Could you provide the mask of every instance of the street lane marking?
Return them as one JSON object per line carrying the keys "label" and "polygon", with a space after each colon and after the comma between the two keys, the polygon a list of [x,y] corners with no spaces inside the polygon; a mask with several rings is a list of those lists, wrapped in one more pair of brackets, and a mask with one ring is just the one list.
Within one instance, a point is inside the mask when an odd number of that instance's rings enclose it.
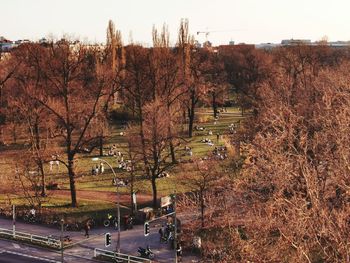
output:
{"label": "street lane marking", "polygon": [[14,243],[12,243],[14,247],[14,248],[19,249],[20,249],[20,246],[18,244]]}
{"label": "street lane marking", "polygon": [[55,260],[39,257],[26,254],[15,252],[7,250],[3,250],[5,251],[2,251],[2,253],[6,253],[15,255],[29,258],[37,259],[43,261],[54,263],[60,263],[60,262]]}

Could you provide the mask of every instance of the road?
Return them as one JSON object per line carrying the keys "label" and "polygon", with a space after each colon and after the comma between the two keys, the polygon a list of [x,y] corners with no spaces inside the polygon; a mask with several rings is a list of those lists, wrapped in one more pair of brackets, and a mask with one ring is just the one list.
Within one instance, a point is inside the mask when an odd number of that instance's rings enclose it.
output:
{"label": "road", "polygon": [[[56,263],[61,262],[61,257],[58,251],[50,250],[38,247],[20,243],[8,240],[0,239],[0,263],[9,263],[13,262],[24,263],[30,262],[47,263],[47,262]],[[65,255],[64,259],[66,263],[84,263],[96,262],[95,260],[91,260],[88,258],[81,258],[74,256],[69,255]]]}
{"label": "road", "polygon": [[44,260],[37,257],[28,256],[28,255],[10,252],[0,252],[0,263],[24,263],[22,262],[31,263],[40,263],[55,262],[57,261],[48,260]]}
{"label": "road", "polygon": [[[79,244],[64,250],[65,258],[66,262],[78,262],[79,257],[85,258],[86,260],[81,262],[86,262],[94,256],[94,247],[111,251],[116,251],[117,231],[112,228],[95,228],[90,231],[90,238],[86,239],[83,232],[65,232],[64,235],[69,235],[72,239],[73,242],[83,242]],[[174,261],[174,250],[170,249],[168,244],[159,243],[159,236],[158,232],[159,226],[151,226],[150,231],[150,235],[146,237],[143,234],[143,225],[137,225],[131,230],[121,231],[120,244],[121,252],[130,255],[138,256],[137,249],[139,246],[143,247],[150,246],[155,255],[155,261],[167,263]],[[60,236],[60,230],[44,226],[27,224],[19,222],[16,222],[16,231],[19,231],[46,236],[51,235]],[[57,252],[44,252],[42,251],[38,254],[34,249],[27,249],[30,255],[45,255],[49,257],[57,258]],[[105,248],[104,243],[104,233],[109,232],[112,234],[112,243],[110,247]],[[12,229],[12,221],[7,219],[0,218],[0,227],[8,229]],[[6,250],[18,252],[23,251],[10,244],[10,248],[6,247],[2,247],[0,241],[0,250]],[[194,257],[184,255],[183,262],[194,262],[198,259]],[[22,247],[26,245],[20,244],[18,245]],[[16,244],[12,241],[13,244]]]}

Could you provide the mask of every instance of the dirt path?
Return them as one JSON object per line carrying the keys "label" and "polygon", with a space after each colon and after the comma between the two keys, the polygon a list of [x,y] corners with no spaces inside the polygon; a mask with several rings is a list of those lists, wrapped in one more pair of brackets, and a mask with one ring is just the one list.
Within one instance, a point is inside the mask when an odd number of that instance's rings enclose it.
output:
{"label": "dirt path", "polygon": [[[103,201],[108,202],[115,203],[116,201],[117,196],[115,192],[101,191],[81,190],[77,190],[77,196],[78,200],[83,199],[93,201]],[[58,197],[66,197],[70,198],[70,194],[71,194],[69,190],[55,190],[50,192],[53,196]],[[139,194],[139,192],[136,196],[137,198],[137,203],[144,203],[152,201],[152,197],[151,195],[143,194]],[[130,203],[130,195],[126,194],[120,194],[120,203],[123,205],[129,205]]]}

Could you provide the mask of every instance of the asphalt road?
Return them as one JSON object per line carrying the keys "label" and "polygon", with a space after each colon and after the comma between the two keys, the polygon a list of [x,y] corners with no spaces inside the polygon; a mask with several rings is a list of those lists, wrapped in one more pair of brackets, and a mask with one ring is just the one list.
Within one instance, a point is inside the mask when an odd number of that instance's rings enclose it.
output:
{"label": "asphalt road", "polygon": [[[53,251],[38,247],[25,244],[11,240],[0,239],[0,263],[17,262],[23,263],[30,262],[40,262],[38,263],[47,262],[55,263],[61,262],[61,256],[58,251]],[[69,255],[66,253],[64,259],[66,263],[82,263],[97,262],[86,257],[82,258],[81,256]]]}
{"label": "asphalt road", "polygon": [[[70,248],[65,249],[64,253],[65,257],[65,261],[70,263],[87,262],[94,256],[94,248],[98,248],[111,251],[116,249],[117,233],[113,228],[95,228],[90,231],[90,239],[86,239],[83,232],[65,232],[64,235],[68,235],[72,238],[73,242],[83,242]],[[174,250],[170,250],[169,245],[165,244],[159,242],[159,237],[158,230],[160,226],[151,224],[150,231],[150,235],[146,237],[143,234],[143,225],[136,225],[132,230],[122,231],[120,240],[121,246],[121,252],[130,255],[138,256],[137,250],[139,246],[143,247],[150,246],[155,255],[155,261],[165,263],[172,262],[174,259]],[[32,247],[12,241],[0,240],[0,251],[12,251],[40,257],[50,258],[59,261],[60,259],[58,253],[49,252],[42,249]],[[49,235],[60,236],[60,232],[59,229],[51,228],[45,226],[37,225],[25,224],[21,222],[16,222],[16,230],[19,231],[46,236]],[[0,218],[0,227],[8,229],[12,229],[12,220]],[[104,233],[110,232],[112,236],[112,243],[110,247],[105,248],[104,243]],[[188,255],[184,255],[183,262],[188,263],[195,262],[198,258]],[[0,253],[0,263],[3,258]],[[19,262],[27,262],[25,261],[16,261]]]}
{"label": "asphalt road", "polygon": [[40,263],[55,262],[53,261],[42,260],[40,259],[25,255],[19,255],[6,252],[2,252],[1,254],[0,252],[0,263]]}

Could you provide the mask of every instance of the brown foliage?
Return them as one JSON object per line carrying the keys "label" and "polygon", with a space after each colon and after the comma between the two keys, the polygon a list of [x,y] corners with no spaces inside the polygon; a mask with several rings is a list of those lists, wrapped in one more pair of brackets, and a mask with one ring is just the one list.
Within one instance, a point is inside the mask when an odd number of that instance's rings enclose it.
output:
{"label": "brown foliage", "polygon": [[[38,133],[44,123],[49,132],[50,136],[64,142],[67,160],[59,159],[68,169],[72,199],[72,206],[77,206],[75,187],[75,172],[74,163],[75,155],[84,147],[91,146],[100,135],[100,129],[92,124],[98,119],[97,124],[104,124],[104,113],[115,87],[111,85],[113,78],[109,66],[105,64],[99,51],[82,45],[71,46],[68,42],[63,41],[46,47],[35,44],[23,45],[12,54],[12,60],[20,62],[20,67],[16,72],[9,88],[14,99],[12,101],[15,107],[22,110],[22,115],[32,123],[37,126]],[[24,106],[29,107],[29,111],[25,111]],[[31,121],[35,117],[35,122]]]}
{"label": "brown foliage", "polygon": [[241,254],[245,258],[253,261],[286,262],[346,262],[350,261],[349,246],[349,182],[348,178],[350,157],[349,140],[350,128],[347,121],[350,115],[350,80],[347,63],[331,69],[321,67],[316,73],[313,67],[301,67],[299,74],[286,75],[283,71],[277,74],[274,80],[262,85],[258,91],[262,99],[260,106],[260,113],[256,121],[258,129],[250,145],[250,152],[253,162],[244,172],[244,176],[238,180],[235,188],[236,198],[244,198],[248,209],[246,217],[252,220],[244,223],[249,237]]}

